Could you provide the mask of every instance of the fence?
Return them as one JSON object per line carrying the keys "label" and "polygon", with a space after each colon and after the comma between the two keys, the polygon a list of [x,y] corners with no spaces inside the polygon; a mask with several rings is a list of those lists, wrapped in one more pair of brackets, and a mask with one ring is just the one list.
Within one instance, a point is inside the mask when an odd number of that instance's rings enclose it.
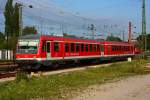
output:
{"label": "fence", "polygon": [[13,60],[13,57],[14,55],[12,50],[0,50],[0,60]]}

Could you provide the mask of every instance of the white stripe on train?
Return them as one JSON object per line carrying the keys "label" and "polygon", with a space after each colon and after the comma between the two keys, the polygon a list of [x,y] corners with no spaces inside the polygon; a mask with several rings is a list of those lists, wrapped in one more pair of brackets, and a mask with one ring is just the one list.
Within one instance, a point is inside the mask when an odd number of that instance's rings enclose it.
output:
{"label": "white stripe on train", "polygon": [[103,55],[89,56],[77,56],[63,57],[65,58],[61,57],[57,57],[43,58],[16,58],[16,60],[35,60],[39,61],[50,60],[56,60],[69,59],[77,59],[88,58],[86,59],[91,58],[95,58],[106,57],[104,58],[109,57],[118,57],[116,56],[120,57],[129,56],[134,56],[134,54],[123,54],[119,55],[107,55],[101,56]]}

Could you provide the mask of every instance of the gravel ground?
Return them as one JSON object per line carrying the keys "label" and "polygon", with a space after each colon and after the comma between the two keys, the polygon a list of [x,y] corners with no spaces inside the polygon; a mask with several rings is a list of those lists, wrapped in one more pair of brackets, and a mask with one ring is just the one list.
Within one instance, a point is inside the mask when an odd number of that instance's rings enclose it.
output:
{"label": "gravel ground", "polygon": [[109,83],[102,85],[93,86],[89,87],[89,88],[79,95],[73,98],[72,100],[150,100],[150,75],[145,75],[141,76],[136,76],[121,80],[122,81],[118,81],[113,83]]}
{"label": "gravel ground", "polygon": [[12,77],[8,78],[0,79],[0,83],[7,82],[15,80],[15,77]]}

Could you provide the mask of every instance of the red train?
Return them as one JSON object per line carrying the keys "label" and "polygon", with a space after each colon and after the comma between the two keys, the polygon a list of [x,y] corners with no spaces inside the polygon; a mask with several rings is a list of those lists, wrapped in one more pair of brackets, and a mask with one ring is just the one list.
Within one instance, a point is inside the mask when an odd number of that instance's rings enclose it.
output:
{"label": "red train", "polygon": [[83,60],[93,60],[108,59],[133,57],[135,54],[135,49],[134,45],[126,42],[110,42],[104,41],[104,42],[93,40],[84,39],[72,38],[67,38],[54,36],[44,35],[39,36],[37,35],[29,35],[31,36],[27,36],[21,37],[19,38],[17,47],[16,60],[19,65],[25,65],[25,64],[31,67],[39,67],[42,65],[46,65],[44,66],[51,65],[56,66],[61,63],[71,62],[77,62]]}

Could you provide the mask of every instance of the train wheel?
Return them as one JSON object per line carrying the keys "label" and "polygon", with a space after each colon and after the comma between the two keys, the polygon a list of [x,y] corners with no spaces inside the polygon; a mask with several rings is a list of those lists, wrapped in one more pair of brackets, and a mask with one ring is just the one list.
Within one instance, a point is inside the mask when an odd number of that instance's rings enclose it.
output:
{"label": "train wheel", "polygon": [[19,65],[19,70],[22,70],[23,71],[31,69],[31,65],[26,65],[23,64]]}
{"label": "train wheel", "polygon": [[60,66],[59,65],[58,63],[54,63],[53,66],[54,69],[56,69]]}
{"label": "train wheel", "polygon": [[40,69],[41,65],[39,64],[38,64],[34,65],[34,67],[32,69],[36,70]]}
{"label": "train wheel", "polygon": [[75,60],[74,63],[75,68],[76,67],[80,66],[80,62],[81,64],[80,60]]}

